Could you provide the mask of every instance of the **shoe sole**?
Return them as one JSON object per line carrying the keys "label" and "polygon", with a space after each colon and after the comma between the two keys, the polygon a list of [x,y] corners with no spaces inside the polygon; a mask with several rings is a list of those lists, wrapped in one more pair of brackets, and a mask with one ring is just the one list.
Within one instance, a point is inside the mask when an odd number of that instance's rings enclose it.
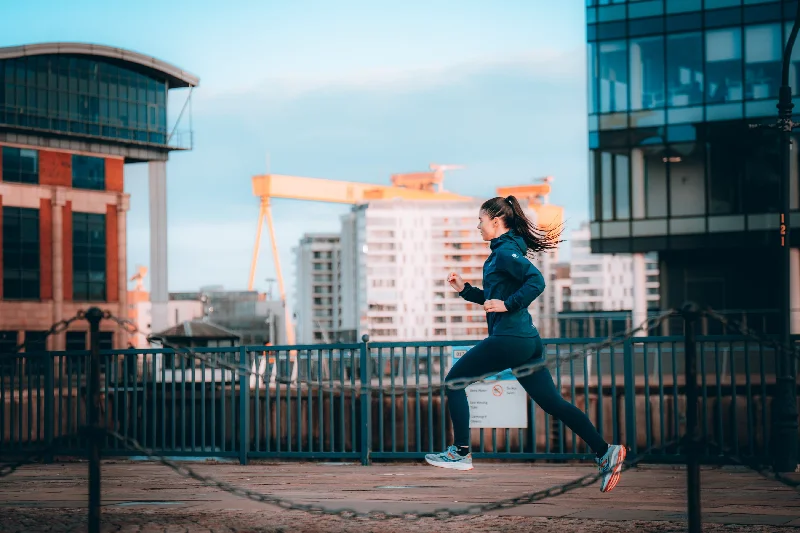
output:
{"label": "shoe sole", "polygon": [[615,464],[613,473],[612,473],[608,483],[605,488],[600,491],[606,493],[611,491],[615,488],[619,481],[621,476],[621,470],[623,466],[626,455],[626,447],[622,446],[619,452],[616,464]]}
{"label": "shoe sole", "polygon": [[425,457],[425,461],[432,466],[449,469],[453,469],[463,471],[468,471],[473,469],[473,464],[455,463],[448,463],[434,462]]}

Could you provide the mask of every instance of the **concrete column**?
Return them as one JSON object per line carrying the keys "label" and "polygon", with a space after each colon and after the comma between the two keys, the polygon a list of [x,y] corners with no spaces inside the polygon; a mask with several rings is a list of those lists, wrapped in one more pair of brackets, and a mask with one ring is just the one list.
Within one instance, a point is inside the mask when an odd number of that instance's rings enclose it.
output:
{"label": "concrete column", "polygon": [[645,179],[644,181],[645,168],[644,155],[642,149],[638,148],[631,149],[630,162],[631,160],[631,188],[632,214],[634,219],[640,219],[645,218],[646,208]]}
{"label": "concrete column", "polygon": [[161,332],[169,326],[167,305],[168,299],[167,276],[167,225],[166,192],[166,162],[162,161],[148,162],[149,188],[150,225],[150,296],[152,308],[151,315],[151,332],[156,333]]}
{"label": "concrete column", "polygon": [[630,79],[629,78],[630,88],[630,109],[635,110],[639,110],[643,108],[643,79],[641,46],[635,43],[631,43],[629,51]]}
{"label": "concrete column", "polygon": [[[62,188],[54,188],[52,198],[52,274],[53,300],[52,317],[54,323],[63,319],[64,281],[63,252],[63,210],[66,203],[66,191]],[[51,349],[57,351],[65,350],[65,332],[53,336],[51,343]]]}
{"label": "concrete column", "polygon": [[[640,326],[647,318],[646,277],[645,256],[641,253],[632,254],[633,264],[633,303],[632,316],[634,328]],[[647,336],[647,331],[639,331],[635,336]]]}
{"label": "concrete column", "polygon": [[[127,216],[126,214],[129,209],[129,195],[122,193],[118,195],[117,206],[117,230],[118,234],[117,238],[118,248],[118,309],[117,314],[119,318],[128,319],[127,292],[127,259],[126,224]],[[128,335],[119,329],[116,345],[122,348],[126,348],[129,341]]]}

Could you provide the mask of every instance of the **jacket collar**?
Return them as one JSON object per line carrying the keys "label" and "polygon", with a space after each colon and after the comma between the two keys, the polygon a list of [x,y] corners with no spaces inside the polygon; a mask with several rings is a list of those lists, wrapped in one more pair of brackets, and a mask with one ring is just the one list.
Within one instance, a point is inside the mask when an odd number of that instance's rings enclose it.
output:
{"label": "jacket collar", "polygon": [[490,249],[493,251],[506,243],[511,244],[524,253],[527,251],[527,246],[523,238],[517,234],[514,229],[509,229],[507,232],[490,241]]}

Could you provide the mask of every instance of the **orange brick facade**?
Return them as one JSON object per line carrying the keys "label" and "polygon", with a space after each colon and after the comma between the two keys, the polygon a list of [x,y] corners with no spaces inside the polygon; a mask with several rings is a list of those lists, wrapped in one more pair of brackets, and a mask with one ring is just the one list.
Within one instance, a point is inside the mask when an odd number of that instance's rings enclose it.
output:
{"label": "orange brick facade", "polygon": [[[49,329],[54,322],[74,315],[78,310],[96,304],[119,316],[125,316],[128,309],[121,309],[121,292],[125,287],[125,268],[119,264],[124,252],[120,250],[126,236],[119,234],[121,209],[127,209],[128,202],[124,193],[124,159],[91,154],[80,154],[104,159],[105,185],[103,190],[73,189],[73,153],[16,145],[10,147],[36,150],[38,158],[38,185],[3,181],[2,171],[2,153],[4,145],[0,144],[0,331],[17,331],[19,335],[27,331],[41,331]],[[13,207],[33,208],[39,211],[39,298],[34,300],[4,300],[3,287],[2,218],[4,203],[6,208]],[[105,219],[106,271],[106,297],[103,302],[74,301],[73,228],[73,212],[102,213]],[[48,342],[48,350],[65,350],[65,337],[51,336]],[[125,345],[124,335],[114,335],[116,348]],[[80,331],[85,329],[85,324],[78,322],[69,330]],[[60,250],[60,265],[56,258]],[[109,332],[114,328],[103,328]]]}
{"label": "orange brick facade", "polygon": [[108,204],[106,216],[106,279],[107,283],[106,292],[106,301],[111,302],[119,302],[118,283],[118,264],[119,260],[118,237],[117,206]]}
{"label": "orange brick facade", "polygon": [[40,199],[39,222],[40,246],[40,300],[49,300],[53,298],[53,274],[52,270],[53,266],[52,253],[53,246],[52,215],[52,202],[48,199]]}
{"label": "orange brick facade", "polygon": [[39,150],[39,184],[44,185],[71,187],[72,181],[72,155],[67,153]]}
{"label": "orange brick facade", "polygon": [[106,190],[118,192],[123,192],[124,188],[123,178],[124,172],[124,162],[120,159],[107,158],[105,161],[105,182]]}

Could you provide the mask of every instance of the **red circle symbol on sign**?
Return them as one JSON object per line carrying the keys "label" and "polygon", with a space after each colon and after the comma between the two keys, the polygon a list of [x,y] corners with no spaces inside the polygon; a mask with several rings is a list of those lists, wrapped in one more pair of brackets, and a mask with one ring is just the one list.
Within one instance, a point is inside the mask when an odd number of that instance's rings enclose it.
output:
{"label": "red circle symbol on sign", "polygon": [[498,385],[494,385],[492,389],[492,391],[493,395],[497,396],[501,396],[503,394],[503,390],[502,386]]}

